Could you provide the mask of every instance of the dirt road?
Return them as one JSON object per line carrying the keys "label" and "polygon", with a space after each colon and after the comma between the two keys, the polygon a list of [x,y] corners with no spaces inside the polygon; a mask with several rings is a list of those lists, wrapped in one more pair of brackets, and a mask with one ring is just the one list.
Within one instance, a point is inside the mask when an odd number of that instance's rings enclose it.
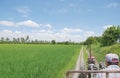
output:
{"label": "dirt road", "polygon": [[[76,64],[74,71],[75,70],[83,70],[87,69],[86,66],[87,68],[86,63],[86,62],[84,58],[84,50],[88,55],[89,57],[90,55],[90,54],[88,50],[83,46],[82,47],[79,54]],[[72,78],[78,78],[79,77],[79,73],[74,73]],[[98,63],[97,60],[95,60],[96,64],[97,68],[98,67]]]}
{"label": "dirt road", "polygon": [[[79,56],[76,63],[75,70],[84,70],[85,68],[84,56],[83,49],[83,45],[80,51]],[[79,73],[75,73],[72,78],[78,78],[79,77]]]}

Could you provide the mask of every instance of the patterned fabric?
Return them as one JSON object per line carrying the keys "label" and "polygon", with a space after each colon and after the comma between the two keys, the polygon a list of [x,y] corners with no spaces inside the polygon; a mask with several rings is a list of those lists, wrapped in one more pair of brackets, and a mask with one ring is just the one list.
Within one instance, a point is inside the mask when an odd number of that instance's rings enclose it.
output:
{"label": "patterned fabric", "polygon": [[[106,71],[106,70],[110,71],[108,70],[120,70],[119,66],[115,65],[109,65],[106,69],[102,69]],[[109,73],[109,78],[120,78],[120,73]],[[106,74],[104,73],[98,73],[96,77],[97,78],[106,78]]]}

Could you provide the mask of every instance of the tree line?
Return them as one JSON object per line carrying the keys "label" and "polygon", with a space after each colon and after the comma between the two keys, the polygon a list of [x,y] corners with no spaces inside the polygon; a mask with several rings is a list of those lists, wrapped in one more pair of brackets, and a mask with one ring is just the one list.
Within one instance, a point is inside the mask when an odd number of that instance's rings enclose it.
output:
{"label": "tree line", "polygon": [[8,38],[1,37],[0,40],[0,44],[67,44],[65,45],[70,44],[82,44],[87,45],[96,44],[100,44],[102,46],[107,46],[112,45],[118,43],[120,43],[120,26],[119,25],[117,26],[112,25],[114,26],[109,27],[103,32],[102,36],[93,36],[89,37],[83,42],[79,43],[71,42],[71,40],[67,41],[60,42],[56,42],[55,40],[48,41],[44,40],[40,40],[34,39],[36,40],[30,40],[29,36],[19,38],[15,38],[11,39],[7,37]]}
{"label": "tree line", "polygon": [[7,38],[1,37],[0,40],[0,44],[66,44],[64,45],[71,44],[81,44],[79,43],[72,42],[69,40],[70,41],[57,42],[54,40],[49,41],[45,40],[40,40],[36,39],[34,40],[30,40],[29,36],[25,36],[27,37],[14,38],[10,39],[8,36]]}
{"label": "tree line", "polygon": [[98,44],[100,44],[102,46],[108,46],[118,43],[120,43],[120,26],[119,25],[117,26],[112,25],[114,26],[109,27],[103,32],[102,36],[92,36],[87,38],[85,42],[82,43],[85,45]]}

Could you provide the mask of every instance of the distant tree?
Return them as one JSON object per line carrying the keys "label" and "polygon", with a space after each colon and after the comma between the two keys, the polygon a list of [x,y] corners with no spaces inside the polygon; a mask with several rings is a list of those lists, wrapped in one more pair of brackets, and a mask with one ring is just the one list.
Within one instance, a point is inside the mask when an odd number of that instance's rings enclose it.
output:
{"label": "distant tree", "polygon": [[27,36],[25,40],[25,42],[28,42],[29,38],[29,36]]}
{"label": "distant tree", "polygon": [[17,39],[15,38],[14,37],[12,43],[17,43]]}
{"label": "distant tree", "polygon": [[83,43],[86,45],[97,44],[97,42],[96,37],[91,37],[93,36],[89,37],[88,37],[86,41]]}
{"label": "distant tree", "polygon": [[4,41],[4,37],[3,38],[2,36],[1,41]]}
{"label": "distant tree", "polygon": [[57,41],[53,40],[52,39],[51,44],[56,44],[56,42]]}
{"label": "distant tree", "polygon": [[101,43],[102,37],[100,36],[95,36],[94,39],[98,41],[97,42]]}
{"label": "distant tree", "polygon": [[17,43],[21,43],[20,40],[20,38],[17,38]]}
{"label": "distant tree", "polygon": [[36,38],[34,42],[34,43],[38,44],[39,42]]}
{"label": "distant tree", "polygon": [[120,26],[118,24],[117,31],[118,33],[117,42],[120,43]]}
{"label": "distant tree", "polygon": [[3,37],[1,37],[1,41],[0,39],[1,43],[5,43],[5,38]]}
{"label": "distant tree", "polygon": [[69,44],[69,41],[63,42],[65,43],[65,45]]}
{"label": "distant tree", "polygon": [[11,42],[9,41],[11,40],[7,37],[5,41],[7,43]]}
{"label": "distant tree", "polygon": [[24,37],[21,37],[21,43],[25,43],[25,41]]}

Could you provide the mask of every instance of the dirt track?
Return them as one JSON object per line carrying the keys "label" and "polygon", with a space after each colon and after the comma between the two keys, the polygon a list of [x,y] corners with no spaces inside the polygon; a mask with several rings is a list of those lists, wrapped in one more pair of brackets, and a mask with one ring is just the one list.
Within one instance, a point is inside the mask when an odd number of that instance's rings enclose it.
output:
{"label": "dirt track", "polygon": [[[85,64],[84,59],[83,55],[84,57],[83,52],[83,45],[80,51],[79,56],[76,63],[75,70],[84,70],[85,66],[84,68]],[[78,78],[79,76],[79,74],[77,73],[75,73],[72,78]]]}
{"label": "dirt track", "polygon": [[[77,62],[76,62],[76,65],[74,70],[85,70],[86,69],[86,61],[84,60],[84,51],[88,54],[88,56],[90,56],[89,51],[85,47],[82,46],[81,50],[80,50],[79,56],[78,56]],[[74,73],[72,78],[79,78],[79,73]],[[96,66],[98,66],[98,63],[97,60],[94,61],[96,62]],[[83,51],[83,50],[85,50]]]}

